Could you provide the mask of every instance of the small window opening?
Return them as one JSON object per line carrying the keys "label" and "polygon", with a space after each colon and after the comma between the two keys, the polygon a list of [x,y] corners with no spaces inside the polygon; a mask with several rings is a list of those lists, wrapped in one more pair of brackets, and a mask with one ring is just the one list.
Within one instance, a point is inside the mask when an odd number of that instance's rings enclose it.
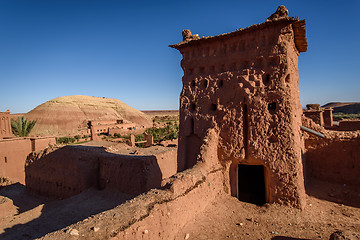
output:
{"label": "small window opening", "polygon": [[265,190],[265,176],[264,166],[260,165],[250,165],[238,164],[238,199],[241,201],[252,203],[260,206],[266,203]]}
{"label": "small window opening", "polygon": [[211,109],[212,111],[216,111],[217,109],[217,104],[213,104],[215,103],[211,104]]}
{"label": "small window opening", "polygon": [[276,108],[277,108],[276,103],[277,102],[273,102],[268,104],[268,109],[270,112],[271,113],[275,112]]}
{"label": "small window opening", "polygon": [[195,85],[195,80],[192,80],[191,82],[191,86],[194,87],[195,87],[196,83]]}
{"label": "small window opening", "polygon": [[190,108],[191,112],[194,112],[196,109],[196,104],[195,103],[191,103]]}
{"label": "small window opening", "polygon": [[219,87],[223,87],[224,83],[223,79],[222,81],[221,79],[219,82]]}
{"label": "small window opening", "polygon": [[204,88],[207,88],[209,83],[208,80],[205,79],[203,82]]}
{"label": "small window opening", "polygon": [[191,131],[191,134],[195,133],[194,132],[194,120],[195,119],[191,118],[191,124],[190,122],[191,126],[191,130],[190,128]]}
{"label": "small window opening", "polygon": [[7,157],[6,156],[4,157],[5,163],[7,163]]}
{"label": "small window opening", "polygon": [[275,143],[279,140],[278,139],[275,135],[271,135],[269,138],[269,142],[271,143]]}
{"label": "small window opening", "polygon": [[263,78],[263,82],[265,86],[268,86],[270,82],[270,74],[266,74]]}

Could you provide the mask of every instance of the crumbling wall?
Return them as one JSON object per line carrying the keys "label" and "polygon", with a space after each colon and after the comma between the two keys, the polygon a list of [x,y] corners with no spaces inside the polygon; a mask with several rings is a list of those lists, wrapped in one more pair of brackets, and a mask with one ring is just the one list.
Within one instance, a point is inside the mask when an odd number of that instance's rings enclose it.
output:
{"label": "crumbling wall", "polygon": [[306,110],[308,111],[304,111],[304,115],[309,118],[313,120],[315,123],[321,125],[319,126],[324,126],[323,110]]}
{"label": "crumbling wall", "polygon": [[360,185],[360,132],[345,133],[330,131],[326,134],[326,138],[309,137],[305,140],[306,152],[306,171],[309,178],[315,178],[330,182],[358,186]]}
{"label": "crumbling wall", "polygon": [[65,198],[76,195],[88,188],[93,187],[100,189],[113,189],[125,193],[136,195],[147,191],[153,188],[160,187],[162,180],[176,173],[176,151],[173,150],[153,155],[142,156],[138,155],[133,156],[114,154],[106,152],[104,148],[80,146],[67,146],[60,148],[49,148],[44,151],[32,154],[28,157],[25,168],[26,176],[26,188],[31,191],[47,196],[61,198]]}
{"label": "crumbling wall", "polygon": [[61,198],[66,198],[80,193],[84,190],[93,186],[97,186],[97,182],[99,169],[98,158],[96,149],[87,147],[66,146],[62,148],[47,149],[41,152],[29,155],[25,166],[26,188],[31,191],[45,196]]}
{"label": "crumbling wall", "polygon": [[155,156],[137,156],[117,155],[108,153],[99,155],[99,180],[100,189],[107,188],[134,195],[142,193],[154,188],[160,187],[162,179],[162,174]]}
{"label": "crumbling wall", "polygon": [[328,127],[332,127],[333,125],[333,109],[331,108],[325,108],[323,114],[324,126]]}
{"label": "crumbling wall", "polygon": [[[199,155],[199,160],[193,168],[178,173],[165,181],[161,189],[154,189],[131,200],[113,209],[96,215],[86,221],[79,222],[67,227],[78,229],[80,236],[84,239],[173,239],[181,228],[190,221],[220,194],[224,194],[223,183],[224,185],[223,167],[220,163],[217,156],[218,134],[214,129],[210,129],[203,140]],[[69,234],[62,230],[48,234],[43,239],[67,238]],[[93,226],[98,226],[99,231],[89,231]],[[110,225],[108,219],[112,219]]]}
{"label": "crumbling wall", "polygon": [[351,131],[360,130],[360,120],[341,120],[343,121],[339,121],[339,125],[338,130],[345,131]]}

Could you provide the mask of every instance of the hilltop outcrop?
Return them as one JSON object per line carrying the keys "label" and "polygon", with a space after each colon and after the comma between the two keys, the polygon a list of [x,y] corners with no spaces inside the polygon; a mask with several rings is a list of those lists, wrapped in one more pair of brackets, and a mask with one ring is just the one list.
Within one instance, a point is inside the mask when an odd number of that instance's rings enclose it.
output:
{"label": "hilltop outcrop", "polygon": [[127,105],[121,101],[116,99],[105,98],[77,95],[55,98],[40,105],[26,114],[26,117],[32,120],[38,120],[32,132],[32,135],[57,135],[78,134],[87,130],[89,120],[108,120],[121,119],[135,123],[140,126],[151,127],[151,119],[145,114]]}

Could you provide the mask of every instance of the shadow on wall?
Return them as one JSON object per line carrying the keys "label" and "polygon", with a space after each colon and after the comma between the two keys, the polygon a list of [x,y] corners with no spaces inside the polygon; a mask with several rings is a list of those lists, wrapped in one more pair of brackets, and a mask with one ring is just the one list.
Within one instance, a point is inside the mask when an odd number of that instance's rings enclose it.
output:
{"label": "shadow on wall", "polygon": [[86,219],[98,213],[111,209],[132,198],[133,196],[106,190],[100,191],[93,189],[89,189],[78,195],[64,200],[43,201],[27,193],[24,186],[20,184],[13,184],[15,185],[8,186],[0,191],[0,195],[5,196],[13,200],[14,205],[18,207],[21,212],[33,209],[31,214],[35,215],[39,213],[39,217],[23,224],[17,224],[10,228],[6,228],[2,234],[0,234],[0,239],[8,240],[19,239],[36,239],[54,231],[58,230],[82,220]]}
{"label": "shadow on wall", "polygon": [[162,175],[156,156],[136,156],[120,155],[106,152],[104,148],[100,147],[76,146],[66,146],[49,153],[38,156],[33,155],[28,159],[25,167],[26,179],[26,188],[31,191],[45,196],[61,198],[64,199],[78,194],[91,187],[99,189],[112,189],[120,192],[134,195],[138,195],[151,189],[161,187]]}

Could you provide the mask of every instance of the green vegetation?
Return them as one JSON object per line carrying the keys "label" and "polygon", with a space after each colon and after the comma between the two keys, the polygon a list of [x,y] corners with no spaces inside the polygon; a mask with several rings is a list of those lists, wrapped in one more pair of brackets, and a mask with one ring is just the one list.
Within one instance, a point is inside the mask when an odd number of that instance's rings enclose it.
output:
{"label": "green vegetation", "polygon": [[333,120],[335,121],[339,121],[345,119],[360,119],[360,113],[354,114],[350,114],[339,112],[337,113],[333,113]]}
{"label": "green vegetation", "polygon": [[35,125],[36,124],[36,120],[31,121],[27,120],[25,116],[21,116],[23,117],[18,117],[18,121],[11,119],[11,125],[12,131],[14,135],[20,137],[24,137],[28,136]]}
{"label": "green vegetation", "polygon": [[74,143],[76,139],[72,137],[58,137],[60,138],[56,138],[56,143],[61,144],[69,144]]}
{"label": "green vegetation", "polygon": [[156,143],[160,142],[164,140],[170,140],[177,139],[178,137],[179,125],[175,124],[171,121],[169,122],[167,122],[165,127],[163,128],[150,128],[145,131],[148,134],[152,134],[154,138],[154,142]]}
{"label": "green vegetation", "polygon": [[118,133],[114,133],[114,137],[117,138],[121,138],[121,134]]}
{"label": "green vegetation", "polygon": [[83,138],[84,139],[88,138],[89,136],[84,135],[82,138],[80,135],[77,135],[73,137],[68,136],[66,137],[62,137],[56,138],[56,143],[59,144],[79,144],[83,143],[88,142],[87,140],[83,141],[78,141]]}

